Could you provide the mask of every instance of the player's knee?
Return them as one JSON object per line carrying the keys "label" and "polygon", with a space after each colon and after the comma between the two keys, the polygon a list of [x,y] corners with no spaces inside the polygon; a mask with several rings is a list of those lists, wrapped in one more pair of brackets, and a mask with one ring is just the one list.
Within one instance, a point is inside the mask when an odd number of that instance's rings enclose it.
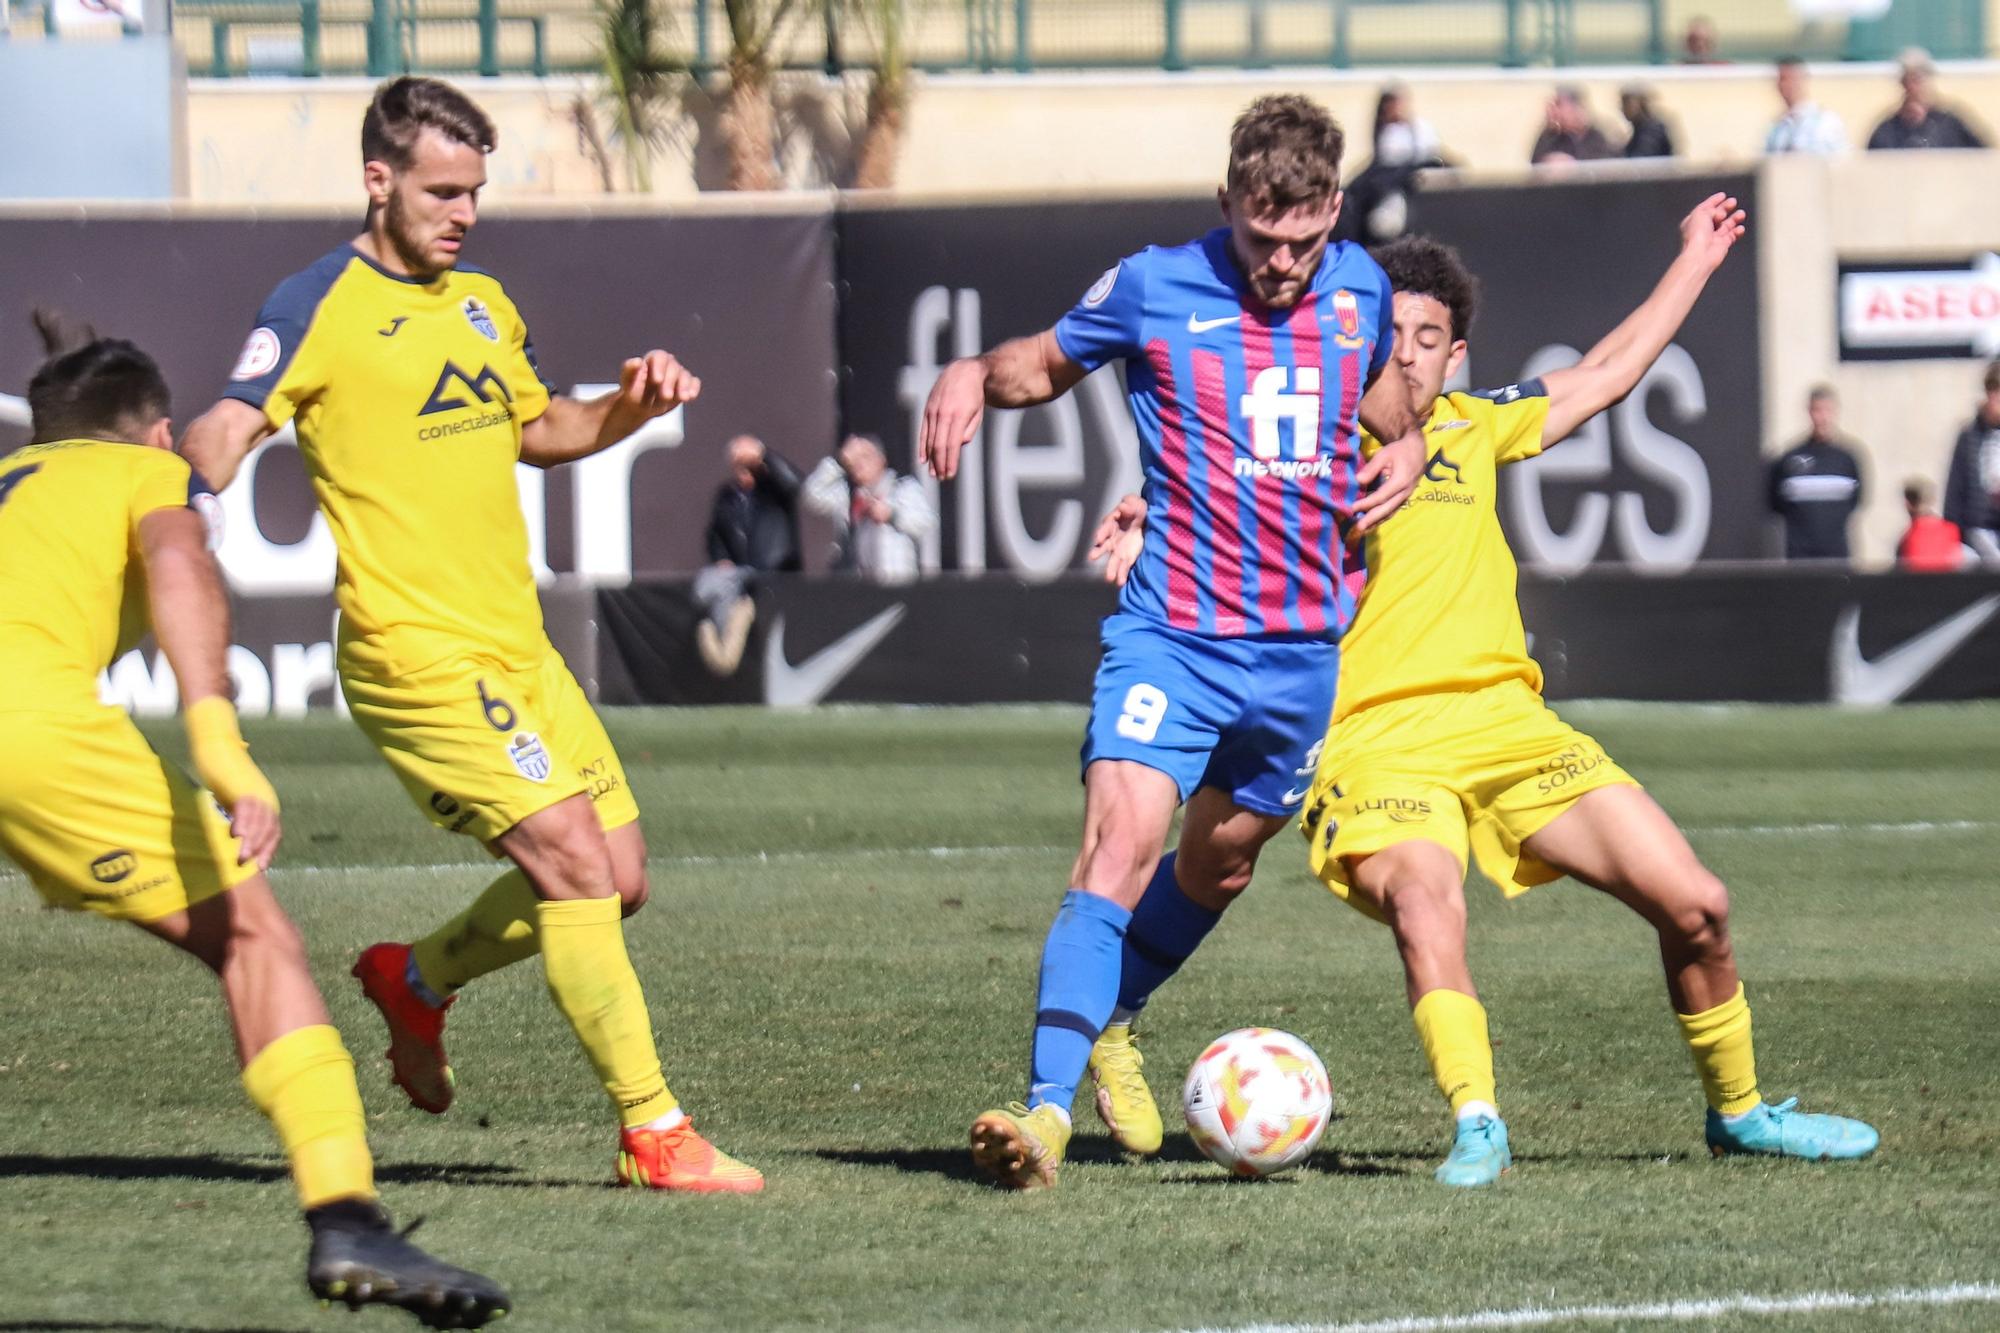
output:
{"label": "player's knee", "polygon": [[593,821],[574,821],[539,840],[535,856],[540,872],[535,878],[551,882],[560,896],[595,898],[611,896],[618,888],[611,857],[603,835]]}
{"label": "player's knee", "polygon": [[1418,876],[1388,885],[1380,896],[1384,914],[1401,943],[1410,944],[1436,939],[1462,937],[1465,931],[1467,914],[1463,893],[1459,885],[1425,876]]}
{"label": "player's knee", "polygon": [[624,916],[630,917],[646,905],[650,896],[650,881],[643,859],[635,864],[626,863],[614,857],[613,864],[613,883],[621,902],[621,911]]}
{"label": "player's knee", "polygon": [[1718,956],[1730,952],[1728,924],[1729,902],[1726,886],[1710,872],[1701,870],[1670,916],[1670,927],[1683,951],[1705,956]]}
{"label": "player's knee", "polygon": [[305,969],[306,955],[303,938],[297,927],[266,888],[263,892],[230,894],[230,911],[224,952],[226,961],[255,959],[262,963],[280,962]]}

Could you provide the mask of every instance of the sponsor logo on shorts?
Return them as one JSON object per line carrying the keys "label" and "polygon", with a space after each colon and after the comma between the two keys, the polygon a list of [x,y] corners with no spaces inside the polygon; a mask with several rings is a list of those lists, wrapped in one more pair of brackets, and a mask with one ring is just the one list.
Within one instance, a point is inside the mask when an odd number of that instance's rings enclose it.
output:
{"label": "sponsor logo on shorts", "polygon": [[105,853],[94,860],[90,867],[92,877],[98,882],[104,884],[116,884],[128,878],[137,868],[137,858],[131,851],[121,849]]}
{"label": "sponsor logo on shorts", "polygon": [[549,753],[538,734],[533,732],[520,732],[515,735],[508,746],[508,755],[515,768],[528,780],[538,783],[546,782],[552,771],[552,763]]}
{"label": "sponsor logo on shorts", "polygon": [[579,777],[586,785],[586,792],[594,802],[618,790],[622,784],[619,778],[611,769],[608,757],[601,757],[594,762],[581,766],[578,771]]}
{"label": "sponsor logo on shorts", "polygon": [[460,802],[442,791],[433,792],[428,804],[440,819],[449,821],[446,826],[452,833],[460,832],[474,819],[474,812],[464,808]]}
{"label": "sponsor logo on shorts", "polygon": [[1410,798],[1392,797],[1380,797],[1361,801],[1356,808],[1361,813],[1379,811],[1387,814],[1392,821],[1405,823],[1424,822],[1432,818],[1432,808],[1429,801]]}
{"label": "sponsor logo on shorts", "polygon": [[1594,744],[1578,743],[1567,748],[1552,760],[1542,765],[1539,770],[1543,776],[1537,781],[1537,789],[1544,795],[1552,794],[1577,781],[1598,767],[1608,762],[1608,756]]}

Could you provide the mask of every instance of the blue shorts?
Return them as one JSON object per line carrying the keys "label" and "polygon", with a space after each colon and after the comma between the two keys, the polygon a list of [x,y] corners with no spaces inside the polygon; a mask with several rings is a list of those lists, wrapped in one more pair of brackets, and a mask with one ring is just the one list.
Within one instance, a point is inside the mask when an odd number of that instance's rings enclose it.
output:
{"label": "blue shorts", "polygon": [[1199,787],[1219,787],[1239,806],[1272,817],[1298,813],[1313,777],[1334,699],[1339,655],[1337,644],[1325,641],[1217,639],[1172,629],[1145,618],[1119,612],[1102,622],[1103,655],[1095,680],[1092,712],[1081,756],[1084,769],[1097,760],[1135,761],[1174,778],[1183,802]]}

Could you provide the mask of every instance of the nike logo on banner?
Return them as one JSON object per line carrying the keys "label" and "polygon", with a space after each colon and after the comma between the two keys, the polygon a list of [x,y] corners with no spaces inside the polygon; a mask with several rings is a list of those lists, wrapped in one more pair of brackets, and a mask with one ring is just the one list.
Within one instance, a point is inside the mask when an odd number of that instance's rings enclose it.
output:
{"label": "nike logo on banner", "polygon": [[906,614],[906,605],[897,602],[795,666],[788,661],[784,649],[784,618],[781,613],[772,624],[765,641],[764,681],[766,705],[781,707],[805,707],[818,703],[891,632]]}
{"label": "nike logo on banner", "polygon": [[1188,333],[1199,333],[1222,327],[1239,323],[1240,319],[1239,315],[1232,315],[1204,320],[1191,313],[1187,325]]}
{"label": "nike logo on banner", "polygon": [[1851,604],[1840,611],[1833,632],[1829,663],[1830,695],[1834,703],[1879,706],[1895,702],[1917,686],[2000,610],[2000,594],[1989,594],[1943,621],[1870,660],[1861,655],[1859,644],[1860,607]]}

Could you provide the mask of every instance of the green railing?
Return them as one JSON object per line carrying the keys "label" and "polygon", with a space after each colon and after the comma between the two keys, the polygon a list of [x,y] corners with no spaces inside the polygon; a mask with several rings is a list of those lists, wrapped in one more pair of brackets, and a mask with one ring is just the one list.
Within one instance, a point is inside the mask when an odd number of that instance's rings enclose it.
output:
{"label": "green railing", "polygon": [[[1794,51],[1814,59],[1875,59],[1920,44],[1941,58],[1987,56],[1986,0],[1899,0],[1878,20],[1800,22],[1786,0],[1236,0],[905,0],[901,39],[914,65],[930,71],[1019,71],[1097,68],[1181,69],[1436,64],[1519,66],[1664,62],[1677,58],[1682,31],[1697,13],[1715,18],[1725,58],[1748,62]],[[378,77],[409,70],[485,75],[587,71],[599,67],[601,0],[178,0],[172,18],[194,74],[208,76],[362,74]],[[851,0],[806,0],[778,44],[780,64],[831,71],[872,65],[880,37]],[[672,59],[701,74],[719,67],[730,51],[724,0],[654,0]],[[30,10],[16,3],[16,24]]]}

